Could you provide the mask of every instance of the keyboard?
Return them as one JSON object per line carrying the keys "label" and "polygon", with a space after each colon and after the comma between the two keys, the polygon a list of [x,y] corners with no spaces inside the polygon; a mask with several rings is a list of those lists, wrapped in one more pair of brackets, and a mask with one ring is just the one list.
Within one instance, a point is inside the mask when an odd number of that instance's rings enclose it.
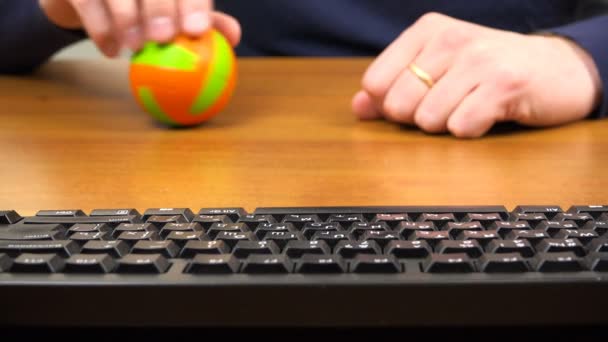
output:
{"label": "keyboard", "polygon": [[0,210],[0,325],[21,326],[322,326],[414,326],[579,325],[608,324],[608,206],[521,206],[509,211],[503,206],[417,206],[257,208],[251,213],[242,208],[204,208],[197,211],[187,208],[118,209],[74,210],[39,210],[35,216],[22,217],[16,210]]}

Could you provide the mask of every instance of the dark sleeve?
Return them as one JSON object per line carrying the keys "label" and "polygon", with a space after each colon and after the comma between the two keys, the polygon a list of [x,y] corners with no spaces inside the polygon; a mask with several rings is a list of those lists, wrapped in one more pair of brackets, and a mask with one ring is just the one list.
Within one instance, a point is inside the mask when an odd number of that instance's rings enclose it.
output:
{"label": "dark sleeve", "polygon": [[603,15],[576,22],[562,27],[550,29],[549,31],[573,40],[589,53],[595,62],[598,69],[603,86],[601,103],[595,111],[589,116],[595,118],[608,117],[608,15]]}
{"label": "dark sleeve", "polygon": [[86,38],[86,34],[79,30],[68,30],[62,29],[50,22],[41,9],[37,0],[0,0],[0,73],[26,73],[32,71],[47,60],[56,52],[62,48],[79,40]]}

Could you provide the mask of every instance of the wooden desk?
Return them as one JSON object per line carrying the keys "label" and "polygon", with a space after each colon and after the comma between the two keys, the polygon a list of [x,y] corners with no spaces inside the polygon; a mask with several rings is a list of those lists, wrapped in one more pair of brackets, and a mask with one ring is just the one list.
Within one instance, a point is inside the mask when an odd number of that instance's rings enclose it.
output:
{"label": "wooden desk", "polygon": [[123,207],[182,207],[243,206],[250,210],[262,206],[505,204],[509,210],[518,204],[558,204],[566,208],[572,204],[608,203],[608,121],[582,122],[555,129],[518,131],[493,135],[474,141],[457,140],[449,136],[431,136],[382,121],[358,122],[350,112],[350,101],[370,60],[253,59],[240,61],[240,84],[229,109],[204,126],[188,130],[170,130],[156,124],[136,106],[128,89],[127,66],[124,62],[54,62],[34,76],[26,78],[0,77],[0,208],[17,210],[28,216],[40,209]]}

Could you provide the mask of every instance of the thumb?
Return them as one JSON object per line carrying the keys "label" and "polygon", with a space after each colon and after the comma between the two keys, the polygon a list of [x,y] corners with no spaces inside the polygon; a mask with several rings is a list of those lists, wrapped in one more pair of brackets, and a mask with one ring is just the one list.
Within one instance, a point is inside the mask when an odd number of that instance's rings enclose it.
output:
{"label": "thumb", "polygon": [[352,102],[352,109],[356,116],[363,120],[369,120],[381,118],[381,114],[377,111],[375,107],[372,99],[368,93],[362,90],[353,97]]}

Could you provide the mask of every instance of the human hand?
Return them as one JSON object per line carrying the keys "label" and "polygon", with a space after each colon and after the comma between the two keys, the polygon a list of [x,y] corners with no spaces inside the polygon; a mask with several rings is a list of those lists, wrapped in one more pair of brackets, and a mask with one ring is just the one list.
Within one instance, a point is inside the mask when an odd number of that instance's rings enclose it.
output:
{"label": "human hand", "polygon": [[[565,38],[541,35],[526,35],[483,27],[439,14],[432,13],[424,16],[392,43],[369,67],[362,80],[362,90],[355,95],[352,103],[353,111],[362,119],[385,118],[395,122],[416,125],[428,133],[451,132],[454,136],[471,138],[483,136],[496,122],[512,121],[531,126],[546,126],[562,124],[584,118],[592,111],[600,99],[602,86],[595,63],[585,50]],[[431,77],[434,84],[429,88],[409,67],[412,62]]]}
{"label": "human hand", "polygon": [[241,34],[240,27],[236,19],[225,14],[213,11],[213,0],[39,0],[41,7],[51,21],[60,27],[68,29],[77,29],[84,28],[90,37],[104,54],[110,57],[116,56],[122,47],[127,47],[135,51],[142,47],[145,41],[150,40],[160,42],[169,42],[176,34],[183,33],[195,36],[203,33],[213,26],[226,35],[232,45],[237,45]]}

